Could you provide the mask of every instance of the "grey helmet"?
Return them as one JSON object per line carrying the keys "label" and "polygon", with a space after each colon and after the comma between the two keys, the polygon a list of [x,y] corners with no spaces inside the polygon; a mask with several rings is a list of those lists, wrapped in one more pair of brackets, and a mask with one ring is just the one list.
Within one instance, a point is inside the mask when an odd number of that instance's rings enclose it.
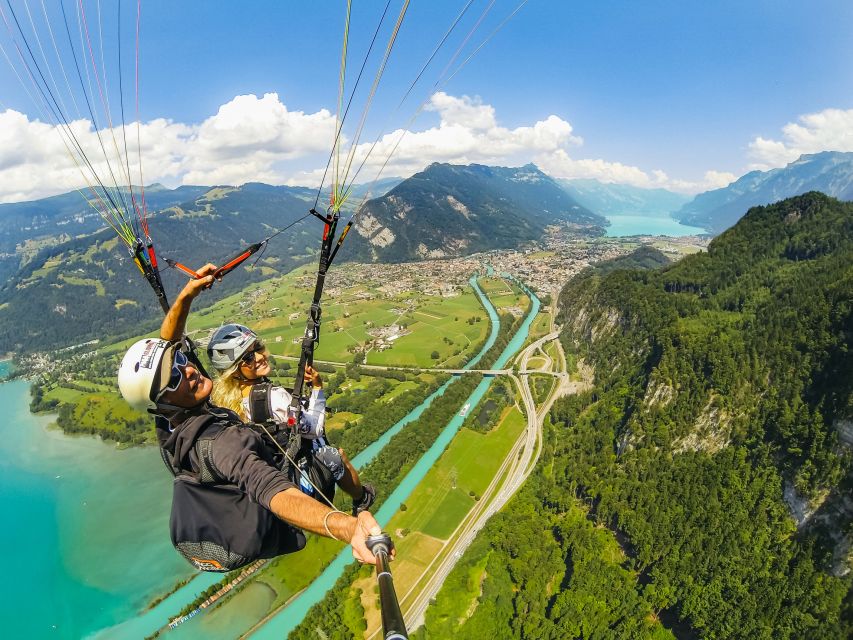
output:
{"label": "grey helmet", "polygon": [[235,365],[240,359],[254,344],[258,339],[257,334],[246,326],[231,323],[222,326],[213,333],[207,347],[207,354],[214,369],[221,373]]}

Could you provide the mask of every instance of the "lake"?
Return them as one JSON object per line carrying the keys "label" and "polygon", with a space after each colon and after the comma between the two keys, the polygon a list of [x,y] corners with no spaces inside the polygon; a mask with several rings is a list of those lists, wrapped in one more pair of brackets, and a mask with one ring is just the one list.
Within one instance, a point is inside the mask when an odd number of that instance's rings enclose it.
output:
{"label": "lake", "polygon": [[704,234],[708,232],[702,228],[684,225],[669,216],[621,214],[617,215],[606,215],[610,223],[605,234],[609,237],[615,237],[639,235],[661,235],[674,237],[692,235]]}
{"label": "lake", "polygon": [[35,639],[76,639],[135,615],[155,596],[170,588],[178,579],[192,575],[191,567],[172,549],[168,533],[168,517],[171,500],[171,479],[154,447],[117,450],[115,446],[90,436],[68,436],[47,427],[52,418],[29,414],[29,383],[17,380],[0,384],[0,400],[8,417],[0,423],[0,539],[6,555],[6,584],[0,606],[4,637]]}

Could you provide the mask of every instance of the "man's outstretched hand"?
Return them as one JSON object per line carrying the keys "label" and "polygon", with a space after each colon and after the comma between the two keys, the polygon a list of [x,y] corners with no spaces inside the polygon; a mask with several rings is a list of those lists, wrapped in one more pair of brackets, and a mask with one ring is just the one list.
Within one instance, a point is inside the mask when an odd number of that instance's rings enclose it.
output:
{"label": "man's outstretched hand", "polygon": [[216,266],[209,263],[197,271],[200,277],[190,279],[179,294],[166,315],[161,325],[160,335],[162,339],[175,342],[183,338],[186,322],[192,302],[204,289],[210,288],[214,279],[213,274],[216,270]]}
{"label": "man's outstretched hand", "polygon": [[214,265],[209,263],[195,272],[201,277],[190,279],[185,286],[178,297],[186,298],[192,300],[198,296],[204,289],[209,289],[214,280],[213,274],[218,268]]}
{"label": "man's outstretched hand", "polygon": [[[380,535],[383,531],[371,513],[364,511],[358,514],[357,520],[358,520],[355,531],[350,542],[353,550],[353,555],[355,559],[364,564],[376,565],[376,559],[372,552],[368,549],[365,543],[368,536],[375,535]],[[396,550],[392,547],[390,554],[392,560],[396,554]]]}

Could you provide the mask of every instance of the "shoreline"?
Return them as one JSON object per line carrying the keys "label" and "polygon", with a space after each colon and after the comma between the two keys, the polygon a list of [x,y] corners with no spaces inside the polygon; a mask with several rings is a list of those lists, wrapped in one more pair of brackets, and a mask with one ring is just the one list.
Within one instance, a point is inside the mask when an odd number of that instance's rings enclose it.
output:
{"label": "shoreline", "polygon": [[149,602],[139,613],[140,615],[153,609],[164,600],[175,593],[180,589],[189,584],[199,575],[196,573],[187,578],[179,580],[168,590],[165,592],[152,598]]}

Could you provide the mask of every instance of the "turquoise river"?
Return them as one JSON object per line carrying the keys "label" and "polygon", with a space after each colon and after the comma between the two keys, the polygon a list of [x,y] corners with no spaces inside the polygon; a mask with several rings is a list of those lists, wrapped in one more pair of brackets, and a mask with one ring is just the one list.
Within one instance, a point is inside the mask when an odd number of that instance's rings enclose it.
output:
{"label": "turquoise river", "polygon": [[[316,580],[251,637],[255,640],[279,640],[284,637],[301,622],[312,605],[320,601],[342,573],[347,565],[353,561],[350,550],[344,550]],[[464,422],[465,417],[457,413],[445,427],[429,450],[425,453],[385,502],[375,515],[378,522],[384,527],[422,480],[447,447]],[[520,350],[527,338],[532,323],[540,308],[540,301],[530,291],[526,291],[531,298],[532,306],[520,328],[494,364],[495,369],[503,368],[514,354]],[[468,404],[471,412],[486,393],[494,378],[486,376],[461,406]],[[497,324],[491,304],[486,303],[493,321],[493,326]]]}
{"label": "turquoise river", "polygon": [[[220,607],[190,619],[175,629],[168,632],[169,637],[177,639],[203,637],[213,640],[234,638],[245,632],[268,613],[267,608],[275,596],[265,585],[254,582],[233,597],[235,603],[226,607]],[[96,634],[97,639],[122,639],[141,638],[149,635],[160,628],[184,606],[195,599],[198,593],[218,580],[220,576],[213,574],[203,574],[152,609]],[[288,607],[257,633],[266,633],[265,629],[283,617],[289,618],[298,616],[298,605],[311,606],[311,593],[318,600],[335,581],[337,566],[342,570],[350,551],[344,551],[313,584],[290,603]],[[447,387],[449,382],[441,387],[369,446],[352,459],[357,468],[362,468],[374,458],[390,440],[395,435],[407,424],[419,418],[436,397],[440,396]],[[498,332],[498,317],[493,307],[477,284],[476,278],[472,277],[469,282],[478,295],[491,320],[491,332],[480,352],[466,364],[465,368],[472,368],[495,342]]]}

